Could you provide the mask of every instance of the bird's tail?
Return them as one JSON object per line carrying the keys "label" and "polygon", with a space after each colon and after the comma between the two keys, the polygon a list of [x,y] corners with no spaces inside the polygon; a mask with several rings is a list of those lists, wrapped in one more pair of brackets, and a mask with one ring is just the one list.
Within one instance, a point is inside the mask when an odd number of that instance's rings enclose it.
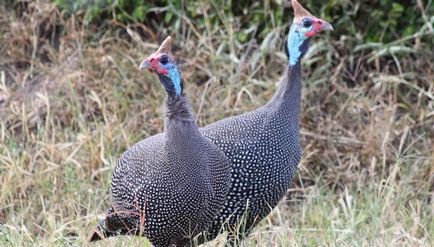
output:
{"label": "bird's tail", "polygon": [[105,219],[99,222],[97,227],[92,231],[89,238],[89,242],[92,242],[102,240],[112,236],[115,236],[116,234],[110,231],[109,231],[104,227],[105,223]]}
{"label": "bird's tail", "polygon": [[89,242],[99,241],[113,236],[122,235],[135,235],[139,234],[140,229],[139,224],[139,217],[133,214],[117,213],[111,208],[107,210],[106,209],[105,218],[99,222],[97,227],[91,232],[89,238]]}

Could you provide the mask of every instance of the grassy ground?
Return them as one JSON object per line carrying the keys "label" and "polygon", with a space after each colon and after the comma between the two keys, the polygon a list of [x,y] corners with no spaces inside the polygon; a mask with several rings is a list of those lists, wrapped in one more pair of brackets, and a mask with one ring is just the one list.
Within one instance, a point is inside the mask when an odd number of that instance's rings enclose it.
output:
{"label": "grassy ground", "polygon": [[[79,18],[62,18],[57,8],[41,0],[29,5],[29,11],[21,16],[0,6],[0,246],[85,246],[87,236],[108,203],[107,194],[111,172],[119,155],[129,146],[141,139],[162,131],[160,107],[164,94],[156,78],[137,69],[139,62],[157,47],[156,37],[164,38],[166,30],[156,33],[139,24],[126,26],[115,22],[106,22],[103,28],[84,26]],[[309,53],[304,60],[304,82],[301,122],[303,157],[292,187],[287,197],[256,229],[247,239],[246,246],[432,246],[434,233],[434,81],[432,17],[428,16],[426,22],[416,33],[388,44],[364,44],[359,37],[322,35],[314,40]],[[176,52],[186,87],[201,126],[231,115],[236,115],[264,104],[272,95],[286,62],[282,48],[287,25],[277,27],[263,40],[239,44],[233,38],[238,29],[236,23],[228,21],[225,30],[210,25],[203,31],[187,19],[180,26],[185,35],[177,38]],[[93,246],[136,246],[147,243],[143,238],[121,237],[98,243]],[[208,246],[215,246],[223,241],[214,241]]]}

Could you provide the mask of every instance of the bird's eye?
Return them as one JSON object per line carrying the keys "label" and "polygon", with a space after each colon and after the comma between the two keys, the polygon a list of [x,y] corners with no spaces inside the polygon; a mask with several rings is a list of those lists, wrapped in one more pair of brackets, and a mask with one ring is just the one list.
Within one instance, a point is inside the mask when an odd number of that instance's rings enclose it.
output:
{"label": "bird's eye", "polygon": [[166,55],[162,55],[160,59],[160,63],[164,65],[166,65],[169,61],[169,57]]}
{"label": "bird's eye", "polygon": [[306,19],[302,21],[302,23],[303,27],[307,28],[311,26],[312,25],[312,21],[310,19]]}

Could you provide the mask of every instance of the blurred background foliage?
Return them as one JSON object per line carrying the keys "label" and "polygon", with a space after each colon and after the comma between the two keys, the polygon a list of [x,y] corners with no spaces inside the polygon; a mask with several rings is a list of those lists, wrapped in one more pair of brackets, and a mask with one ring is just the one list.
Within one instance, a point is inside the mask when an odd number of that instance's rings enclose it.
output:
{"label": "blurred background foliage", "polygon": [[[203,1],[169,0],[56,0],[52,0],[66,15],[79,14],[84,15],[86,23],[100,23],[107,19],[114,19],[122,23],[139,22],[158,28],[161,24],[179,26],[180,19],[176,16],[178,11],[182,11],[186,17],[197,22],[198,27],[204,28],[208,21],[210,25],[224,26],[219,16],[226,16],[237,22],[245,32],[239,33],[237,38],[241,42],[245,42],[248,36],[244,33],[257,28],[256,38],[264,38],[269,31],[275,27],[291,21],[292,17],[289,1],[275,0],[258,1],[254,0],[237,1],[225,0],[212,0],[208,1],[220,12],[211,11],[205,19],[202,13]],[[313,13],[319,13],[319,16],[333,23],[336,31],[335,35],[339,36],[342,34],[356,36],[363,41],[380,42],[389,42],[401,37],[412,34],[421,27],[428,17],[422,15],[417,5],[423,2],[415,0],[401,0],[397,1],[383,0],[364,0],[360,1],[348,0],[307,0],[301,2]],[[428,13],[434,13],[434,4],[428,0],[426,6]]]}

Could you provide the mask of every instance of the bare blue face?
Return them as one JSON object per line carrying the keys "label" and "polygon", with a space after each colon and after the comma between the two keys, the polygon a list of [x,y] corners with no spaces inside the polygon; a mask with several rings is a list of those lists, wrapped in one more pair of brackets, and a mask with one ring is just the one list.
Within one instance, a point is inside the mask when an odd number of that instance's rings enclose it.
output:
{"label": "bare blue face", "polygon": [[303,52],[303,45],[312,37],[318,33],[325,30],[333,30],[332,26],[328,23],[318,18],[316,18],[311,16],[307,16],[302,18],[298,21],[292,24],[289,32],[287,42],[287,46],[289,57],[289,65],[292,66],[296,64],[299,60]]}
{"label": "bare blue face", "polygon": [[301,47],[306,40],[310,38],[305,34],[311,32],[312,28],[312,20],[308,17],[305,18],[304,17],[301,23],[293,23],[291,26],[288,36],[287,42],[287,46],[289,57],[289,65],[292,66],[296,64],[299,60],[302,54]]}

